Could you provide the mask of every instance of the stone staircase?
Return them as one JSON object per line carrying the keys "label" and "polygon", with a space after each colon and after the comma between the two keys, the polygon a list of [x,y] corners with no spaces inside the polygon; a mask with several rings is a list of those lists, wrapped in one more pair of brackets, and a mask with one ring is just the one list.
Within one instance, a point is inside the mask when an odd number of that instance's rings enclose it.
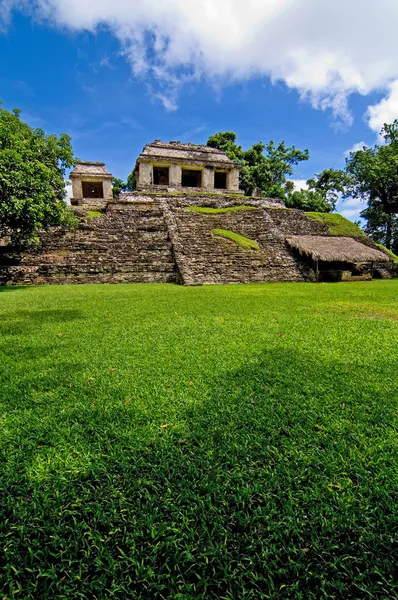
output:
{"label": "stone staircase", "polygon": [[22,253],[3,248],[0,257],[0,284],[83,283],[176,282],[175,260],[162,209],[157,201],[145,203],[115,203],[109,204],[106,212],[101,216],[89,219],[84,219],[75,231],[56,229],[41,234],[41,245],[33,251]]}
{"label": "stone staircase", "polygon": [[[251,211],[241,211],[218,214],[205,214],[191,211],[185,206],[169,203],[164,207],[165,215],[174,249],[175,258],[181,282],[188,285],[223,283],[242,283],[268,281],[304,281],[314,279],[314,274],[287,249],[285,242],[286,234],[278,226],[273,217],[274,213],[288,213],[282,209],[267,209],[261,208]],[[213,229],[227,229],[256,241],[260,247],[260,251],[244,249],[234,242],[211,234]],[[304,215],[305,225],[311,229],[313,223],[318,233],[318,223],[312,222]],[[291,223],[293,228],[295,215],[292,215]]]}

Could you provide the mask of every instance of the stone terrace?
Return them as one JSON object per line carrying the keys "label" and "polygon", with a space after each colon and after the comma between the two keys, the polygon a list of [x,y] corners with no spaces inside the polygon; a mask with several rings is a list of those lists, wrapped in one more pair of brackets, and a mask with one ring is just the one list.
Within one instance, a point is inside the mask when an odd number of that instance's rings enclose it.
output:
{"label": "stone terrace", "polygon": [[[20,253],[11,251],[6,247],[0,248],[0,284],[81,283],[176,282],[176,274],[174,256],[163,213],[159,203],[111,203],[103,216],[92,218],[83,218],[77,230],[73,231],[51,230],[41,236],[41,246],[33,251]],[[80,214],[85,215],[86,211],[79,210]]]}
{"label": "stone terrace", "polygon": [[[69,231],[54,229],[42,233],[40,247],[30,251],[20,251],[9,246],[0,246],[0,284],[83,283],[177,282],[189,285],[212,283],[242,283],[266,281],[315,281],[315,271],[311,264],[288,246],[285,239],[291,236],[329,236],[329,229],[320,222],[309,218],[304,212],[285,208],[276,201],[256,198],[242,198],[232,194],[145,194],[136,192],[122,195],[118,202],[110,201],[99,217],[82,207],[72,208],[81,218],[79,228]],[[212,229],[223,229],[242,235],[258,244],[259,250],[244,249],[233,241],[213,235]],[[218,214],[206,214],[190,210],[194,206],[220,208],[241,205],[253,205],[257,210],[243,210]],[[390,277],[395,269],[393,263],[385,263],[376,272],[382,277]],[[373,243],[365,237],[357,240],[373,247]]]}
{"label": "stone terrace", "polygon": [[[205,214],[193,211],[182,201],[168,201],[164,198],[164,208],[174,249],[175,258],[182,283],[189,285],[220,283],[241,283],[267,281],[305,281],[314,279],[314,274],[295,257],[289,251],[285,243],[285,232],[278,226],[283,214],[290,224],[289,231],[294,227],[294,222],[299,224],[297,230],[313,234],[321,232],[325,233],[325,226],[306,217],[304,213],[281,208],[271,208],[278,205],[271,202],[257,202],[257,210],[238,211],[221,214]],[[247,250],[232,241],[212,235],[212,229],[225,229],[244,236],[258,243],[260,250]],[[192,206],[192,197],[188,202]],[[217,202],[219,207],[223,202]]]}

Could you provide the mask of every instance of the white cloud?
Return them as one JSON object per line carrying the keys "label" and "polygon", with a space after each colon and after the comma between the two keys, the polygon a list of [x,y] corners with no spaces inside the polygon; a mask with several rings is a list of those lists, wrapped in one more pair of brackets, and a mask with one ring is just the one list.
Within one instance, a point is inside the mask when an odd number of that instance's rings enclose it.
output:
{"label": "white cloud", "polygon": [[11,15],[12,10],[19,7],[17,0],[1,0],[0,5],[0,33],[4,30],[9,23]]}
{"label": "white cloud", "polygon": [[65,201],[68,204],[70,204],[70,200],[72,197],[72,186],[69,181],[65,181],[66,196]]}
{"label": "white cloud", "polygon": [[350,153],[353,153],[362,150],[364,150],[362,149],[368,145],[363,141],[362,141],[355,144],[349,149],[344,152],[344,156],[348,158],[350,155]]}
{"label": "white cloud", "polygon": [[[243,81],[256,76],[268,76],[274,81],[283,81],[318,109],[329,110],[349,124],[352,120],[347,100],[351,93],[365,94],[387,89],[391,82],[398,79],[398,37],[395,30],[398,17],[398,1],[391,0],[246,0],[135,0],[0,0],[8,11],[13,7],[22,9],[59,26],[81,31],[106,27],[117,37],[134,74],[158,85],[158,98],[169,110],[173,110],[180,84],[187,80],[204,78],[216,87],[229,82]],[[370,107],[370,126],[374,128],[379,121],[378,113],[386,108]],[[396,101],[389,99],[389,107]]]}
{"label": "white cloud", "polygon": [[307,180],[303,179],[298,179],[294,180],[290,180],[294,183],[294,190],[297,191],[295,190],[299,191],[303,189],[307,190],[308,189]]}
{"label": "white cloud", "polygon": [[352,209],[356,209],[361,210],[365,208],[366,204],[366,202],[356,198],[349,198],[349,199],[341,201],[343,206],[351,210]]}
{"label": "white cloud", "polygon": [[152,97],[155,99],[159,100],[163,105],[166,111],[171,112],[176,111],[178,107],[177,101],[174,92],[170,95],[165,94],[160,92],[154,93],[156,92],[151,92]]}
{"label": "white cloud", "polygon": [[354,198],[350,198],[346,200],[340,199],[337,204],[336,208],[337,212],[346,218],[354,222],[361,219],[360,212],[366,207],[366,203]]}
{"label": "white cloud", "polygon": [[375,105],[369,106],[367,114],[369,127],[376,132],[379,133],[385,123],[391,123],[398,118],[398,78],[390,86],[388,96]]}
{"label": "white cloud", "polygon": [[350,220],[355,221],[359,219],[360,217],[359,212],[360,214],[360,210],[350,209],[345,209],[341,211],[340,210],[340,214],[346,218]]}

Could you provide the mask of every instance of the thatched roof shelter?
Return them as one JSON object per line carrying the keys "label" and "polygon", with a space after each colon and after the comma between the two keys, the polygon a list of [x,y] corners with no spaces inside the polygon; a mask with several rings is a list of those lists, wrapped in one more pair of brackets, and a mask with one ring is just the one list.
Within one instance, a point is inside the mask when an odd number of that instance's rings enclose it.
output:
{"label": "thatched roof shelter", "polygon": [[330,236],[310,236],[300,235],[286,238],[287,244],[293,249],[299,252],[302,256],[306,256],[316,261],[331,262],[365,263],[376,262],[390,262],[393,260],[387,254],[361,243],[350,237]]}

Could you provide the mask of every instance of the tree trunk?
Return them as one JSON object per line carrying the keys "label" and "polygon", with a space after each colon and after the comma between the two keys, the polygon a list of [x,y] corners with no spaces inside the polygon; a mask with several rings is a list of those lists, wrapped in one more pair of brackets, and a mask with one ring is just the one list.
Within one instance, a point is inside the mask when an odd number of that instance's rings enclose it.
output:
{"label": "tree trunk", "polygon": [[387,216],[386,229],[385,245],[388,250],[391,250],[392,246],[392,215]]}

